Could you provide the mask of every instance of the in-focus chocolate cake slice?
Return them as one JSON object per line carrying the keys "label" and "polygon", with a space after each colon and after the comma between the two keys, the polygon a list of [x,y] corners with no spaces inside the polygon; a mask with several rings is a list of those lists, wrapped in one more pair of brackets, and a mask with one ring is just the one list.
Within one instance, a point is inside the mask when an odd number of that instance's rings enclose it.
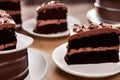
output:
{"label": "in-focus chocolate cake slice", "polygon": [[36,29],[35,27],[34,32],[42,34],[49,34],[61,32],[67,31],[67,19],[66,21],[67,17],[67,9],[66,5],[60,2],[56,1],[51,1],[47,3],[43,3],[40,7],[38,7],[37,11],[38,17],[37,15],[37,20]]}
{"label": "in-focus chocolate cake slice", "polygon": [[9,15],[10,13],[10,15],[15,22],[17,24],[21,24],[22,23],[21,16],[21,9],[20,0],[0,0],[0,9],[5,10]]}
{"label": "in-focus chocolate cake slice", "polygon": [[10,15],[5,12],[6,11],[0,10],[0,50],[7,50],[5,49],[9,50],[7,49],[12,49],[16,48],[17,38],[16,40],[15,29],[15,25],[16,25],[12,18],[11,19]]}
{"label": "in-focus chocolate cake slice", "polygon": [[67,48],[67,52],[65,56],[65,59],[66,63],[70,65],[71,64],[83,64],[98,63],[115,62],[119,62],[119,38],[118,34],[120,33],[118,29],[111,26],[100,24],[101,25],[91,24],[87,26],[79,26],[77,24],[75,29],[73,30],[78,32],[77,33],[72,35],[72,36],[69,37],[68,42]]}

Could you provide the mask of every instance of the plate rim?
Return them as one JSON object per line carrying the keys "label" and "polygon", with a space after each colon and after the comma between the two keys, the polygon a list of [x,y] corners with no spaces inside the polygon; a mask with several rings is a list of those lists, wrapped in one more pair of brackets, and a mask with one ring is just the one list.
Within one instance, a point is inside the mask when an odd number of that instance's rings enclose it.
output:
{"label": "plate rim", "polygon": [[[43,56],[39,50],[32,48],[28,48],[28,51],[29,51],[31,50],[35,52],[36,53],[31,53],[31,54],[35,54],[33,55],[37,54],[43,58],[45,62],[45,66],[46,64],[44,71],[40,77],[39,80],[40,80],[44,77],[47,72],[48,68],[48,65],[46,57],[44,55]],[[30,61],[29,63],[29,67],[28,65],[29,71],[30,71],[29,73],[28,76],[29,74],[31,78],[31,76],[30,73],[31,72],[30,69]],[[29,57],[28,55],[28,62],[29,60],[30,53],[29,52],[28,53]],[[31,80],[33,79],[29,79]],[[27,76],[26,75],[26,77],[27,77]]]}
{"label": "plate rim", "polygon": [[22,24],[16,24],[16,27],[14,28],[20,28]]}
{"label": "plate rim", "polygon": [[[59,37],[65,37],[65,36],[68,36],[70,33],[69,27],[71,27],[71,26],[67,26],[68,27],[68,30],[63,32],[59,32],[55,34],[39,34],[39,33],[36,33],[30,30],[30,31],[26,27],[25,25],[26,25],[26,23],[30,22],[31,20],[34,20],[35,22],[36,18],[32,18],[27,20],[23,22],[23,24],[22,24],[22,29],[30,34],[35,36],[38,36],[38,37],[44,37],[44,38],[59,38]],[[72,19],[75,19],[78,24],[81,24],[80,20],[72,16],[69,15],[67,17]],[[58,35],[58,34],[61,34],[61,35]],[[34,28],[35,28],[35,25]],[[57,35],[56,34],[57,34]]]}
{"label": "plate rim", "polygon": [[[70,70],[66,69],[59,64],[58,60],[55,60],[54,56],[55,58],[55,54],[58,54],[54,52],[58,51],[56,50],[59,49],[61,47],[66,46],[67,45],[67,41],[66,43],[64,43],[55,48],[52,53],[52,58],[53,62],[57,65],[58,68],[68,73],[73,75],[82,77],[95,78],[99,78],[111,76],[116,74],[120,73],[120,70],[116,70],[112,72],[108,73],[96,74],[90,74],[90,73],[86,75],[86,73],[84,73],[74,72],[74,70]],[[120,64],[120,62],[116,63],[118,64]],[[120,54],[120,53],[119,52],[119,54]],[[120,58],[120,55],[119,56]],[[119,65],[119,66],[120,66],[120,65]]]}

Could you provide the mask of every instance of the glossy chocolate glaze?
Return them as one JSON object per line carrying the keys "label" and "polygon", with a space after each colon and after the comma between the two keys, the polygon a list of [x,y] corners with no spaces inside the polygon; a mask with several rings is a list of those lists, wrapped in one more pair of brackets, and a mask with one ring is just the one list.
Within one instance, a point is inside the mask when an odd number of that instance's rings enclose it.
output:
{"label": "glossy chocolate glaze", "polygon": [[3,80],[21,80],[19,79],[23,80],[20,78],[24,78],[28,75],[25,74],[28,74],[28,58],[27,49],[25,49],[17,52],[5,54],[0,54],[0,79]]}
{"label": "glossy chocolate glaze", "polygon": [[120,7],[119,3],[120,5],[120,0],[96,0],[95,5],[96,11],[98,16],[103,22],[112,23],[119,23],[120,21]]}
{"label": "glossy chocolate glaze", "polygon": [[100,5],[101,6],[112,8],[120,9],[120,0],[96,0],[96,3]]}

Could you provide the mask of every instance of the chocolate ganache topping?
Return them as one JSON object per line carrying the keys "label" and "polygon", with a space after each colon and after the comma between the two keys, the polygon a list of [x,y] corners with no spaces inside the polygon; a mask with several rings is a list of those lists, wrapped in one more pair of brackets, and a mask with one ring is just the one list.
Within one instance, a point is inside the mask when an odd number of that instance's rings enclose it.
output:
{"label": "chocolate ganache topping", "polygon": [[110,25],[104,24],[102,23],[98,25],[93,23],[89,24],[91,25],[82,25],[84,26],[75,25],[73,29],[74,35],[73,33],[72,37],[70,37],[68,41],[72,40],[73,39],[79,37],[77,38],[83,37],[87,37],[88,36],[101,34],[108,33],[108,34],[112,32],[117,34],[120,35],[120,30],[117,28]]}
{"label": "chocolate ganache topping", "polygon": [[113,26],[102,23],[101,23],[98,25],[94,23],[92,23],[86,26],[84,25],[81,26],[77,24],[74,24],[73,31],[74,32],[78,33],[81,32],[89,31],[94,29],[107,28],[115,28]]}
{"label": "chocolate ganache topping", "polygon": [[58,1],[51,1],[47,3],[44,3],[40,6],[37,8],[37,12],[40,12],[46,9],[50,9],[57,8],[57,7],[62,8],[67,11],[67,6],[64,4]]}

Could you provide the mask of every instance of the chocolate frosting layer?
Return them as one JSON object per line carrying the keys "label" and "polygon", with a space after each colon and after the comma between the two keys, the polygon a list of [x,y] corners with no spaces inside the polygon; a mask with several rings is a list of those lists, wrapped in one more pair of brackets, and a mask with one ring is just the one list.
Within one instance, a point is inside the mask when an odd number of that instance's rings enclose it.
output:
{"label": "chocolate frosting layer", "polygon": [[120,33],[119,29],[117,28],[115,28],[109,25],[99,24],[99,25],[91,23],[90,25],[86,26],[78,26],[80,25],[75,26],[77,30],[73,29],[74,31],[78,31],[76,33],[78,34],[75,34],[70,37],[69,36],[68,42],[76,38],[88,37],[88,36],[101,34],[114,32],[115,33],[119,35]]}
{"label": "chocolate frosting layer", "polygon": [[61,3],[58,1],[51,1],[47,3],[44,3],[40,6],[37,8],[37,12],[45,11],[46,9],[50,9],[57,8],[55,9],[59,8],[62,8],[67,11],[67,6],[65,4]]}

